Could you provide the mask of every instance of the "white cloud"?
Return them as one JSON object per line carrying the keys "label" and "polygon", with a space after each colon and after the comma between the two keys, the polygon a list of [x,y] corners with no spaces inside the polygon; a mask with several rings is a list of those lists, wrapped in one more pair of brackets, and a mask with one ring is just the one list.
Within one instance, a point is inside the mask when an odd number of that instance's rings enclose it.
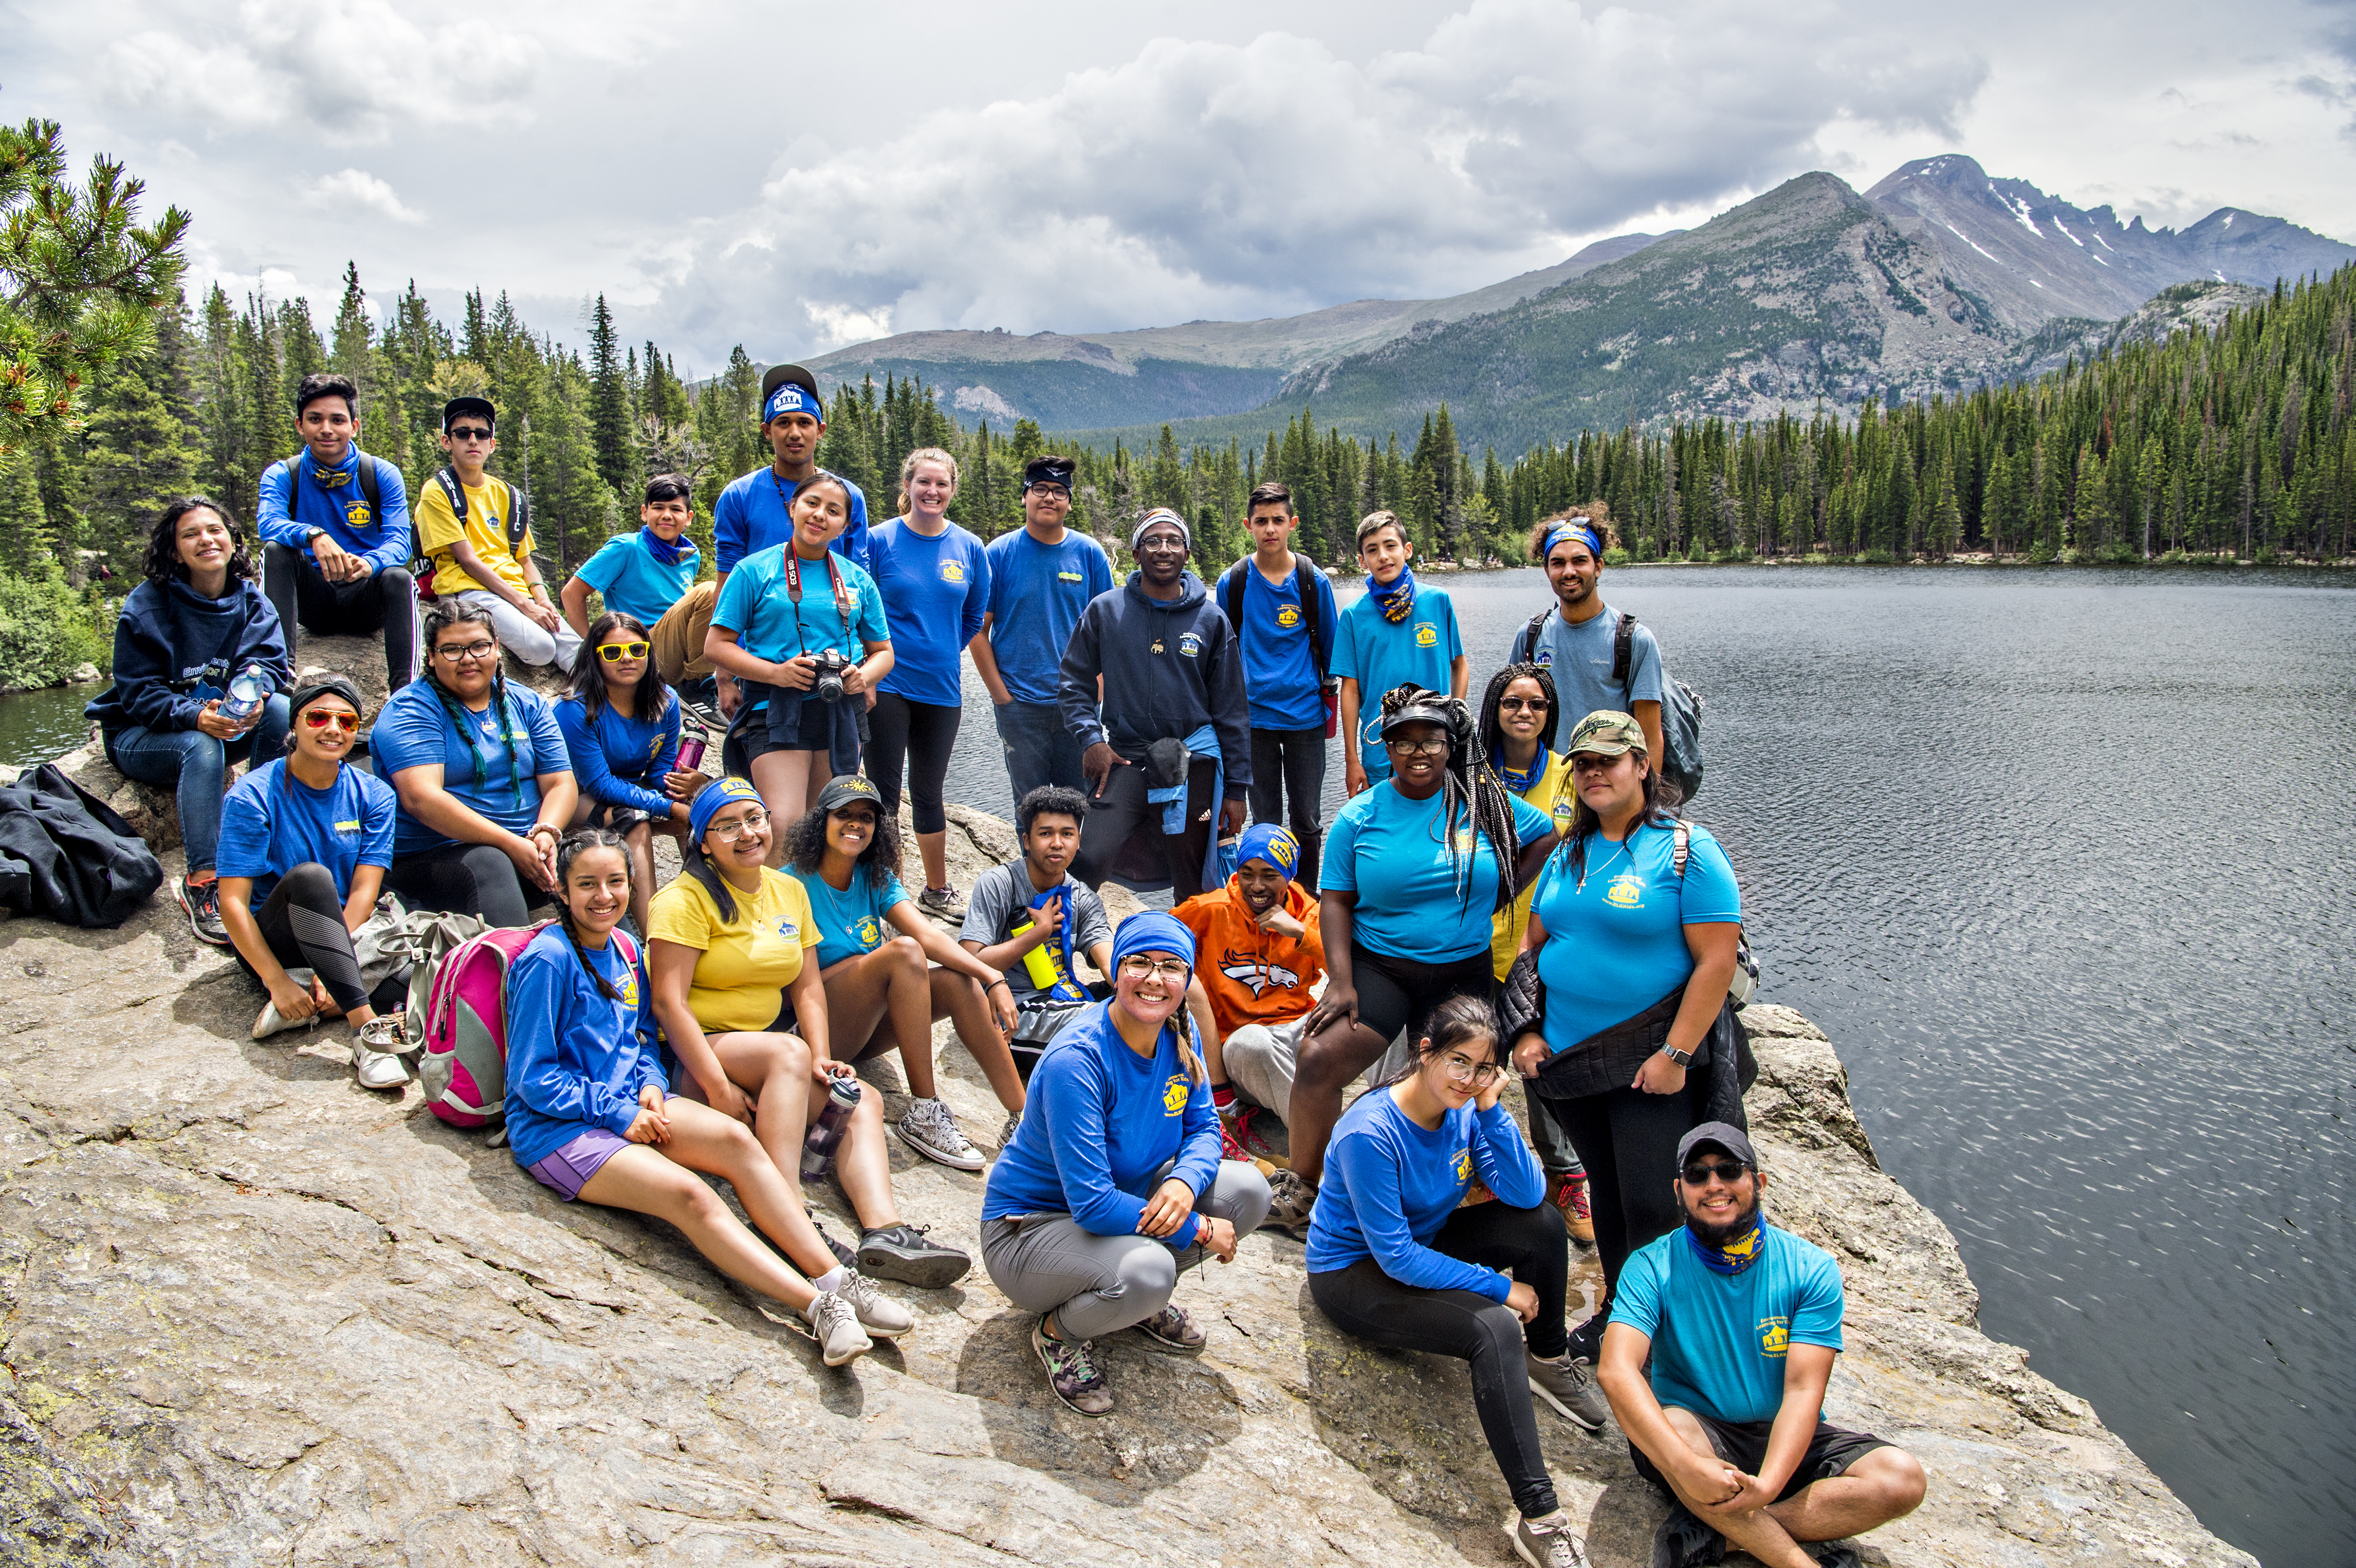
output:
{"label": "white cloud", "polygon": [[830,348],[884,336],[892,334],[892,311],[890,307],[863,311],[838,304],[825,304],[805,302],[805,310],[819,334],[819,346]]}
{"label": "white cloud", "polygon": [[423,223],[427,215],[403,203],[390,184],[375,176],[350,166],[334,175],[325,176],[314,182],[305,198],[315,205],[341,209],[358,208],[377,213],[402,224]]}

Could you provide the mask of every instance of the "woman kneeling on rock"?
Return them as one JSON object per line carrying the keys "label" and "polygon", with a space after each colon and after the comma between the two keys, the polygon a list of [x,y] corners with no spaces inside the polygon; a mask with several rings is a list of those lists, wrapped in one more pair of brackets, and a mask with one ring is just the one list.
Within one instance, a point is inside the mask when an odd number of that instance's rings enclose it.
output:
{"label": "woman kneeling on rock", "polygon": [[1042,1314],[1031,1339],[1057,1398],[1079,1414],[1101,1417],[1114,1409],[1113,1392],[1093,1353],[1093,1340],[1133,1325],[1150,1347],[1179,1354],[1200,1354],[1205,1339],[1183,1310],[1168,1304],[1178,1276],[1212,1254],[1232,1262],[1238,1240],[1258,1227],[1271,1202],[1268,1182],[1252,1165],[1220,1160],[1221,1138],[1206,1077],[1183,1009],[1195,953],[1192,933],[1166,912],[1144,912],[1125,920],[1111,944],[1116,993],[1065,1029],[1033,1070],[1026,1115],[990,1173],[983,1207],[984,1264],[997,1287],[1021,1309]]}
{"label": "woman kneeling on rock", "polygon": [[[1585,1568],[1581,1542],[1559,1507],[1540,1446],[1531,1395],[1590,1431],[1600,1426],[1606,1406],[1581,1367],[1566,1354],[1567,1242],[1561,1211],[1547,1202],[1542,1174],[1500,1097],[1505,1084],[1495,1019],[1485,999],[1459,996],[1439,1003],[1409,1069],[1387,1085],[1364,1094],[1344,1112],[1331,1140],[1306,1251],[1311,1295],[1320,1310],[1344,1331],[1385,1346],[1433,1352],[1469,1361],[1477,1414],[1519,1511],[1508,1528],[1516,1552],[1535,1568]],[[1477,1179],[1496,1200],[1459,1207]]]}
{"label": "woman kneeling on rock", "polygon": [[905,1310],[873,1296],[873,1286],[847,1268],[814,1285],[787,1266],[695,1173],[726,1179],[755,1224],[770,1235],[786,1234],[801,1216],[800,1204],[759,1142],[739,1120],[669,1093],[661,1061],[646,1035],[641,977],[634,957],[613,934],[627,910],[632,878],[626,843],[609,829],[584,828],[565,836],[555,853],[560,919],[541,930],[513,964],[507,981],[508,1038],[506,1124],[516,1162],[561,1197],[651,1214],[678,1227],[707,1259],[731,1277],[799,1311],[809,1320],[829,1365],[840,1365],[872,1349],[870,1331],[895,1334],[913,1323]]}
{"label": "woman kneeling on rock", "polygon": [[[399,1088],[408,1076],[401,1062],[406,980],[385,979],[372,994],[365,988],[352,937],[372,914],[392,848],[396,799],[391,786],[346,762],[359,728],[361,699],[350,681],[327,672],[305,670],[291,698],[293,726],[289,753],[249,771],[226,796],[218,856],[220,913],[241,963],[270,993],[252,1032],[256,1040],[316,1018],[341,1016],[354,1028],[354,1062],[363,1087]],[[288,965],[311,971],[307,986],[289,976]]]}

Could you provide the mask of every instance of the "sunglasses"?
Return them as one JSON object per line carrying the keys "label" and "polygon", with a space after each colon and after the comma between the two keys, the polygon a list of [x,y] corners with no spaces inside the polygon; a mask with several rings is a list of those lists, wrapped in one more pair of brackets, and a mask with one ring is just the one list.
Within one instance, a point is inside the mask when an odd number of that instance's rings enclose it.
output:
{"label": "sunglasses", "polygon": [[645,641],[626,641],[628,642],[601,644],[597,649],[598,657],[608,663],[642,659],[647,656],[650,645]]}
{"label": "sunglasses", "polygon": [[356,733],[359,726],[359,719],[355,713],[312,709],[305,712],[302,719],[308,729],[322,730],[331,725],[348,734]]}
{"label": "sunglasses", "polygon": [[1724,1160],[1697,1163],[1687,1166],[1681,1174],[1685,1184],[1697,1187],[1705,1186],[1713,1178],[1731,1186],[1748,1173],[1748,1168],[1736,1161]]}
{"label": "sunglasses", "polygon": [[1501,711],[1530,711],[1542,713],[1549,709],[1551,704],[1544,698],[1505,697],[1500,699],[1499,705]]}
{"label": "sunglasses", "polygon": [[494,439],[494,433],[490,429],[478,427],[454,427],[446,432],[454,441],[487,441]]}

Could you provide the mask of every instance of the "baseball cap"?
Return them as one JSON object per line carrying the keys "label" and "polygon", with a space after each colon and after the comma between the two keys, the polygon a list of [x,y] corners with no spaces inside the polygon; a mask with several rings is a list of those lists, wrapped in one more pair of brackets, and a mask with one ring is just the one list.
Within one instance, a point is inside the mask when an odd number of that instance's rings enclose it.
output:
{"label": "baseball cap", "polygon": [[1565,754],[1587,753],[1615,757],[1629,752],[1648,752],[1648,744],[1641,726],[1632,715],[1615,710],[1598,710],[1586,715],[1573,730]]}

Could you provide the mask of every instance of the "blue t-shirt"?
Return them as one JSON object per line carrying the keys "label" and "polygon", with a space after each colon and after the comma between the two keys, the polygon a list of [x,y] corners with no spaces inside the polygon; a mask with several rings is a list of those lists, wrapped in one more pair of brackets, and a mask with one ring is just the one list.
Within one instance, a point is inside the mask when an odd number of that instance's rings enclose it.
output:
{"label": "blue t-shirt", "polygon": [[980,629],[991,598],[991,572],[987,549],[975,534],[951,522],[939,536],[926,537],[900,517],[873,530],[870,549],[871,569],[884,601],[894,607],[894,666],[880,688],[913,702],[958,708],[963,702],[960,654]]}
{"label": "blue t-shirt", "polygon": [[1682,930],[1687,924],[1740,922],[1740,887],[1722,848],[1706,828],[1691,827],[1688,855],[1682,882],[1674,872],[1674,829],[1649,825],[1638,829],[1623,846],[1593,833],[1587,841],[1584,888],[1570,871],[1568,844],[1552,853],[1539,874],[1533,906],[1547,934],[1538,969],[1547,989],[1543,1031],[1550,1051],[1558,1052],[1654,1006],[1688,978],[1695,966]]}
{"label": "blue t-shirt", "polygon": [[1566,741],[1572,729],[1589,713],[1607,709],[1632,713],[1634,701],[1662,701],[1663,679],[1658,645],[1651,631],[1640,622],[1632,630],[1628,675],[1624,685],[1611,678],[1620,614],[1609,606],[1576,627],[1566,623],[1558,612],[1548,614],[1528,661],[1547,667],[1557,688],[1560,717],[1558,732]]}
{"label": "blue t-shirt", "polygon": [[253,901],[266,898],[278,879],[300,864],[317,863],[332,872],[338,899],[349,898],[354,869],[362,865],[391,866],[398,801],[391,784],[359,767],[340,766],[331,787],[318,791],[294,779],[281,758],[251,770],[230,789],[223,804],[216,870],[220,875],[254,879]]}
{"label": "blue t-shirt", "polygon": [[[545,927],[514,961],[506,981],[507,1039],[505,1108],[506,1127],[517,1164],[529,1168],[584,1132],[599,1128],[624,1136],[637,1117],[640,1090],[648,1085],[669,1090],[659,1051],[646,1036],[646,984],[637,967],[624,956],[618,933],[603,949],[575,948],[561,923]],[[583,965],[584,955],[616,995],[607,997]]]}
{"label": "blue t-shirt", "polygon": [[1371,781],[1386,780],[1392,771],[1379,732],[1381,698],[1397,685],[1408,684],[1445,694],[1451,690],[1451,665],[1463,651],[1457,618],[1446,592],[1419,582],[1411,612],[1403,623],[1386,622],[1370,592],[1363,595],[1341,613],[1331,664],[1333,675],[1355,679],[1359,686],[1359,757],[1363,768]]}
{"label": "blue t-shirt", "polygon": [[1025,528],[994,538],[986,548],[992,579],[989,603],[991,647],[1003,681],[1016,702],[1056,704],[1062,660],[1082,613],[1092,600],[1114,586],[1109,557],[1094,539],[1072,528],[1057,545],[1040,544]]}
{"label": "blue t-shirt", "polygon": [[846,624],[825,562],[800,561],[801,599],[798,607],[791,600],[787,582],[785,546],[768,548],[744,560],[728,577],[718,596],[711,624],[739,633],[739,644],[755,657],[777,663],[832,646],[854,663],[865,656],[862,643],[889,641],[891,635],[875,581],[858,564],[838,557],[833,560],[852,613]]}
{"label": "blue t-shirt", "polygon": [[1503,1303],[1511,1283],[1497,1271],[1443,1254],[1430,1245],[1477,1178],[1505,1205],[1533,1209],[1544,1196],[1544,1177],[1503,1102],[1481,1113],[1471,1103],[1445,1113],[1440,1128],[1425,1129],[1401,1110],[1387,1087],[1360,1095],[1343,1115],[1329,1143],[1305,1254],[1308,1272],[1325,1274],[1373,1256],[1390,1278],[1414,1288],[1466,1290]]}
{"label": "blue t-shirt", "polygon": [[[1488,953],[1497,890],[1497,863],[1486,837],[1474,831],[1459,809],[1455,851],[1440,841],[1442,791],[1421,801],[1409,800],[1390,782],[1381,782],[1345,803],[1328,833],[1319,871],[1324,890],[1356,892],[1353,939],[1371,951],[1417,962],[1445,963]],[[1552,818],[1524,800],[1509,795],[1522,847],[1553,832]]]}
{"label": "blue t-shirt", "polygon": [[[715,571],[724,578],[747,558],[769,548],[787,544],[793,532],[788,505],[794,485],[777,478],[766,464],[732,481],[713,502]],[[849,495],[848,523],[832,543],[830,549],[863,567],[869,566],[870,532],[863,492],[855,485],[842,479]]]}
{"label": "blue t-shirt", "polygon": [[[478,814],[511,832],[523,835],[535,821],[541,800],[537,774],[570,770],[569,752],[548,700],[529,688],[502,681],[492,690],[504,688],[514,754],[511,771],[509,747],[501,738],[499,704],[495,700],[478,714],[451,701],[464,718],[466,731],[455,726],[429,675],[402,688],[387,699],[371,731],[370,748],[379,774],[389,781],[406,768],[439,763],[444,769],[444,789]],[[396,856],[413,854],[455,842],[402,811],[398,814],[394,848]]]}
{"label": "blue t-shirt", "polygon": [[681,536],[680,560],[669,566],[658,560],[648,547],[642,531],[610,539],[578,570],[578,575],[602,595],[606,609],[632,615],[650,629],[691,587],[701,566],[700,553],[691,539]]}
{"label": "blue t-shirt", "polygon": [[1659,1402],[1730,1423],[1772,1422],[1782,1407],[1788,1345],[1801,1344],[1842,1349],[1843,1286],[1838,1266],[1829,1253],[1789,1232],[1765,1223],[1761,1255],[1740,1273],[1722,1275],[1703,1264],[1682,1225],[1631,1254],[1613,1286],[1611,1322],[1630,1326],[1651,1339],[1651,1386]]}
{"label": "blue t-shirt", "polygon": [[[1235,627],[1240,645],[1252,728],[1299,731],[1323,727],[1325,715],[1306,613],[1296,587],[1297,571],[1280,583],[1271,583],[1248,557],[1230,569],[1243,580],[1242,623]],[[1319,637],[1331,656],[1336,639],[1339,615],[1329,580],[1322,573],[1312,573]],[[1224,578],[1215,596],[1223,610],[1229,601]]]}
{"label": "blue t-shirt", "polygon": [[838,893],[819,872],[804,872],[789,865],[787,870],[806,890],[819,938],[814,961],[822,969],[842,960],[875,950],[897,933],[885,918],[890,910],[908,897],[897,877],[887,873],[879,888],[870,879],[867,867],[854,867],[849,888]]}
{"label": "blue t-shirt", "polygon": [[[1194,1029],[1183,1010],[1161,1032],[1151,1060],[1128,1047],[1109,1019],[1109,1001],[1090,1007],[1058,1034],[1033,1068],[1026,1107],[1014,1137],[990,1169],[981,1218],[1066,1213],[1091,1235],[1134,1235],[1161,1167],[1175,1158],[1174,1175],[1201,1197],[1217,1174],[1222,1141],[1206,1080],[1191,1078],[1177,1053],[1174,1028]],[[1164,1243],[1176,1249],[1190,1246],[1198,1235],[1202,1216],[1199,1206]]]}
{"label": "blue t-shirt", "polygon": [[555,711],[577,785],[589,800],[645,812],[659,820],[669,819],[672,803],[663,790],[664,778],[675,764],[680,743],[680,709],[676,693],[668,693],[664,713],[653,720],[622,716],[610,702],[603,703],[594,723],[587,718],[585,702],[575,697],[558,701]]}

